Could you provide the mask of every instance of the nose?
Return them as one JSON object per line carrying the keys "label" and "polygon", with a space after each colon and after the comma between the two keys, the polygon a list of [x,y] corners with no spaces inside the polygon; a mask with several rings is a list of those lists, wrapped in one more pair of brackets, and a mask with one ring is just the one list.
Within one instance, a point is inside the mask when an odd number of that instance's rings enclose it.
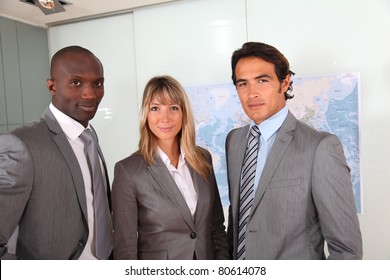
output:
{"label": "nose", "polygon": [[82,90],[82,97],[85,99],[95,99],[97,97],[96,88],[92,85],[87,85],[89,84],[85,85],[84,86]]}
{"label": "nose", "polygon": [[257,83],[249,83],[248,87],[247,91],[248,89],[247,95],[248,93],[248,97],[253,98],[255,98],[259,96],[259,92],[257,87],[256,84]]}
{"label": "nose", "polygon": [[167,109],[162,109],[160,112],[160,120],[165,122],[169,121],[170,117],[170,111]]}
{"label": "nose", "polygon": [[164,121],[168,120],[169,118],[169,116],[167,110],[162,110],[160,116],[161,120]]}

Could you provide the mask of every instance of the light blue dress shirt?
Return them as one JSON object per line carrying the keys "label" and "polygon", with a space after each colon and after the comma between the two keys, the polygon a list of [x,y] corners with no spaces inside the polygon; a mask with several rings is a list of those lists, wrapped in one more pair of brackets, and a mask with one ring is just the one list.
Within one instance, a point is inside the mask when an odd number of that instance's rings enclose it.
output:
{"label": "light blue dress shirt", "polygon": [[[254,189],[256,192],[264,167],[267,159],[280,128],[287,116],[288,110],[287,106],[286,106],[274,115],[264,121],[258,125],[261,134],[260,138],[256,170]],[[248,131],[248,137],[249,133],[251,127],[256,124],[252,121],[250,123],[250,127]]]}

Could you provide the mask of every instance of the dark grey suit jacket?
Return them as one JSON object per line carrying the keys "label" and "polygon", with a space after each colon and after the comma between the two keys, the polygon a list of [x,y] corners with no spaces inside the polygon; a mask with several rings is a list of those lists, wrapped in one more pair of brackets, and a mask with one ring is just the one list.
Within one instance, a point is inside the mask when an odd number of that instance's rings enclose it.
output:
{"label": "dark grey suit jacket", "polygon": [[[328,133],[316,131],[298,120],[290,112],[282,125],[268,157],[257,189],[246,230],[246,259],[324,259],[324,240],[328,243],[329,259],[362,259],[362,239],[356,212],[349,168],[346,162],[342,145],[337,137]],[[226,151],[228,171],[229,194],[231,204],[229,211],[228,238],[233,259],[236,255],[239,200],[239,190],[241,169],[247,142],[246,138],[249,127],[245,126],[231,131],[228,135],[226,141]]]}
{"label": "dark grey suit jacket", "polygon": [[[0,137],[0,256],[8,259],[6,243],[15,229],[19,224],[19,234],[16,247],[16,257],[23,259],[78,259],[84,248],[88,237],[86,197],[82,173],[76,157],[65,135],[57,121],[48,108],[39,121],[29,126],[24,126]],[[109,187],[107,191],[110,200]]]}
{"label": "dark grey suit jacket", "polygon": [[[114,249],[113,253],[114,259],[144,259],[148,260],[187,259],[193,259],[195,253],[197,259],[228,259],[228,247],[224,223],[224,217],[219,194],[214,174],[210,174],[206,181],[190,167],[190,172],[196,189],[198,193],[198,200],[196,212],[193,218],[187,205],[175,182],[162,160],[158,157],[155,164],[148,166],[140,154],[136,153],[119,162],[115,166],[114,180],[112,188],[114,232]],[[211,155],[207,153],[211,163]]]}

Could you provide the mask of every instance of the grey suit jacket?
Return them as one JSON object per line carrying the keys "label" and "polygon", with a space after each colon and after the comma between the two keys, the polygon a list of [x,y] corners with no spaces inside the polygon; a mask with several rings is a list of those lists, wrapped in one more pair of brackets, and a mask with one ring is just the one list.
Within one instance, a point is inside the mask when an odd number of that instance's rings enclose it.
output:
{"label": "grey suit jacket", "polygon": [[7,249],[5,245],[18,224],[19,232],[16,249],[16,257],[24,259],[77,259],[84,249],[88,236],[86,197],[83,178],[77,159],[62,129],[49,109],[48,109],[39,121],[31,125],[22,127],[0,137],[0,255],[4,258],[12,257],[6,253]]}
{"label": "grey suit jacket", "polygon": [[[342,145],[336,136],[323,132],[319,132],[299,121],[289,112],[288,116],[282,125],[268,157],[257,189],[246,230],[246,259],[324,259],[324,240],[328,243],[329,259],[362,259],[362,240],[355,207],[349,167],[346,162]],[[228,171],[229,194],[231,204],[229,210],[228,238],[233,258],[236,256],[238,223],[239,196],[240,174],[247,141],[248,125],[231,131],[228,135],[226,141],[226,151]]]}
{"label": "grey suit jacket", "polygon": [[[193,259],[194,255],[199,259],[227,259],[229,255],[222,208],[214,174],[209,175],[207,182],[193,170],[189,168],[195,187],[198,193],[198,202],[196,212],[193,218],[187,205],[175,182],[162,160],[158,157],[155,164],[148,166],[140,154],[135,153],[129,157],[115,164],[114,179],[112,189],[114,233],[114,249],[113,253],[114,259],[144,259],[148,260],[187,259]],[[207,153],[211,162],[211,154]]]}

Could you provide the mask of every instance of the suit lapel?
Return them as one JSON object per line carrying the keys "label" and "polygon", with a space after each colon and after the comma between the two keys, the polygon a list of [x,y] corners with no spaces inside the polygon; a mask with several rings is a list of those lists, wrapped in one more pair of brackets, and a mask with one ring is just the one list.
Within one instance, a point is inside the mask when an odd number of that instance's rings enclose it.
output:
{"label": "suit lapel", "polygon": [[147,166],[152,176],[158,185],[163,191],[170,199],[177,208],[191,229],[195,231],[195,225],[192,216],[185,200],[175,182],[167,168],[158,156],[154,165]]}
{"label": "suit lapel", "polygon": [[279,131],[274,143],[269,154],[261,176],[252,207],[251,216],[252,216],[265,193],[269,186],[269,184],[288,146],[293,138],[290,132],[296,129],[296,118],[289,112]]}
{"label": "suit lapel", "polygon": [[42,119],[46,122],[48,127],[54,134],[52,138],[54,142],[64,158],[72,175],[76,192],[78,197],[79,203],[86,221],[87,219],[87,212],[86,197],[84,183],[82,174],[80,169],[79,164],[73,150],[60,126],[54,116],[48,108],[45,113],[42,115]]}

